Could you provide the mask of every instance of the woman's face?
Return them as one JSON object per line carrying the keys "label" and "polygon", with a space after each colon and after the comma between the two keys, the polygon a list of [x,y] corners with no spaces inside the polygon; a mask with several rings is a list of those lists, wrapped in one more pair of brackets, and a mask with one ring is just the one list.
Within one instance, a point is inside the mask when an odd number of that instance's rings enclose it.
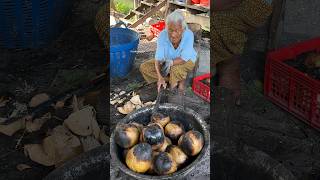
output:
{"label": "woman's face", "polygon": [[171,22],[168,25],[168,32],[170,40],[171,41],[173,45],[178,45],[180,42],[182,37],[183,31],[182,23],[180,22],[177,23]]}

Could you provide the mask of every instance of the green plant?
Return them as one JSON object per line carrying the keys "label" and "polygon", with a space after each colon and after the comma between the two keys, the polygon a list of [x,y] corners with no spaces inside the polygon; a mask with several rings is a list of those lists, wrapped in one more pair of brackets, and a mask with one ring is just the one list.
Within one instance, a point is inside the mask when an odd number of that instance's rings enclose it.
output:
{"label": "green plant", "polygon": [[133,6],[124,2],[117,2],[115,6],[116,6],[116,10],[121,13],[124,14],[128,14],[133,7],[131,7]]}

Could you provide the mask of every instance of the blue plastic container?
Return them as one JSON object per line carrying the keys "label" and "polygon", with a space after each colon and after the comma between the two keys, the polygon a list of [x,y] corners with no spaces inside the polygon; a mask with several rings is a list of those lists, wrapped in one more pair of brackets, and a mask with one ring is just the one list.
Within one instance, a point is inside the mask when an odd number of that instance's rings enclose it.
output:
{"label": "blue plastic container", "polygon": [[65,17],[71,11],[72,5],[73,0],[0,0],[0,47],[9,48],[38,48],[46,46],[58,37],[61,32]]}
{"label": "blue plastic container", "polygon": [[110,77],[125,77],[131,70],[132,69],[136,53],[135,52],[137,49],[139,42],[139,34],[136,32],[132,30],[125,28],[111,28],[110,33]]}

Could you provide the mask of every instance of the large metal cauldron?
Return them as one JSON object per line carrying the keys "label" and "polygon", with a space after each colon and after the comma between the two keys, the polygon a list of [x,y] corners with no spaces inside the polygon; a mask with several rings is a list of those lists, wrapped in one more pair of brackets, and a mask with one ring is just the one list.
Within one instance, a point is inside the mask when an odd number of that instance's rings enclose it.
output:
{"label": "large metal cauldron", "polygon": [[[187,131],[192,129],[197,130],[203,134],[204,138],[204,146],[202,150],[191,162],[181,169],[174,173],[169,175],[158,176],[154,176],[136,173],[131,170],[127,168],[122,153],[123,150],[115,143],[114,138],[114,131],[111,136],[110,146],[110,150],[112,161],[114,161],[120,169],[123,172],[130,176],[140,180],[148,180],[157,179],[161,180],[168,179],[183,179],[188,173],[192,171],[195,166],[204,158],[205,152],[209,150],[209,143],[210,141],[209,132],[206,124],[202,117],[194,111],[188,108],[184,109],[183,107],[172,104],[167,103],[159,106],[159,111],[169,115],[171,119],[179,121],[183,124]],[[126,123],[132,122],[134,121],[146,125],[150,122],[150,119],[153,107],[144,107],[128,115],[123,119],[119,122]]]}

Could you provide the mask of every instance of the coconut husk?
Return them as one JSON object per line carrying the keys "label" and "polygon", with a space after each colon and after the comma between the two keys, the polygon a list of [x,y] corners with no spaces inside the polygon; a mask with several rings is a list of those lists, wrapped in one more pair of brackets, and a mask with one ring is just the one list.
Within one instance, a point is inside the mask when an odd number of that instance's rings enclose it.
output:
{"label": "coconut husk", "polygon": [[49,95],[45,93],[40,93],[42,94],[38,94],[33,97],[32,98],[29,103],[29,107],[35,107],[41,104],[46,101],[48,101],[50,97],[49,96]]}
{"label": "coconut husk", "polygon": [[31,159],[32,161],[36,162],[45,166],[53,166],[54,164],[54,159],[50,158],[45,152],[41,144],[28,144],[24,146],[24,151],[25,155]]}
{"label": "coconut husk", "polygon": [[96,114],[94,108],[91,106],[86,106],[86,107],[69,115],[69,117],[64,121],[63,125],[69,129],[74,133],[81,136],[88,136],[92,134],[94,134],[95,137],[99,137],[99,132],[97,123],[95,117]]}

